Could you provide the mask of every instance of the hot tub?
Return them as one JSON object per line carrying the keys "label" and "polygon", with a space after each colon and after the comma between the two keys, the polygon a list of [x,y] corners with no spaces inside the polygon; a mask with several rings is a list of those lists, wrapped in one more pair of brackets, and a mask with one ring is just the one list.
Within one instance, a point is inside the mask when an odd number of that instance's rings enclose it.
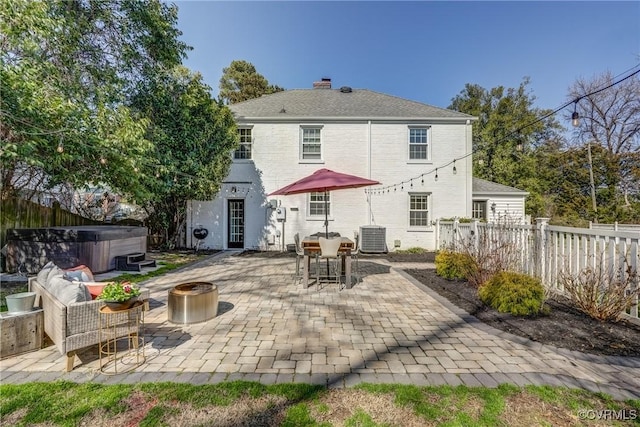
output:
{"label": "hot tub", "polygon": [[48,261],[52,261],[61,268],[68,268],[82,264],[86,265],[95,273],[101,273],[115,269],[115,256],[137,252],[145,253],[147,246],[147,228],[143,227],[107,225],[103,226],[77,226],[22,229],[7,229],[6,265],[9,272],[16,272],[21,265],[21,270],[30,273],[37,273]]}

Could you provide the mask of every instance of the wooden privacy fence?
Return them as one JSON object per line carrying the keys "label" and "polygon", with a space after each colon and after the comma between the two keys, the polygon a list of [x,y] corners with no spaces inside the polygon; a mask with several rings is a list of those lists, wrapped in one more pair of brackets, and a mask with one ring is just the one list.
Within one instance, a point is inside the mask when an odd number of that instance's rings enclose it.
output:
{"label": "wooden privacy fence", "polygon": [[55,204],[53,208],[44,206],[30,201],[16,198],[3,199],[0,211],[1,224],[0,231],[0,248],[6,243],[6,229],[34,228],[60,226],[87,225],[98,225],[103,223],[98,221],[92,220],[62,209],[59,204]]}
{"label": "wooden privacy fence", "polygon": [[[457,221],[436,221],[436,241],[439,248],[445,248],[457,251],[471,251],[475,253],[489,253],[497,247],[510,248],[505,258],[510,269],[540,278],[545,286],[560,292],[564,291],[560,278],[563,274],[576,275],[588,268],[605,272],[608,277],[620,277],[629,278],[631,273],[630,288],[635,289],[640,286],[638,274],[640,269],[640,230],[621,231],[602,229],[588,229],[554,226],[548,225],[548,218],[538,218],[535,225],[500,223],[482,223],[475,221],[468,223],[461,223]],[[633,318],[639,319],[637,297],[628,315]]]}

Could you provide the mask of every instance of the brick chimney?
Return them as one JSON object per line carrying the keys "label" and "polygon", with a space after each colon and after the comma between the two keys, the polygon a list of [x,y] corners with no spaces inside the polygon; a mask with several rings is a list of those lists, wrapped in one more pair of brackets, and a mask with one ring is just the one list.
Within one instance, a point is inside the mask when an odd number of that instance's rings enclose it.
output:
{"label": "brick chimney", "polygon": [[315,82],[313,84],[313,88],[316,89],[331,89],[331,78],[322,78],[321,81]]}

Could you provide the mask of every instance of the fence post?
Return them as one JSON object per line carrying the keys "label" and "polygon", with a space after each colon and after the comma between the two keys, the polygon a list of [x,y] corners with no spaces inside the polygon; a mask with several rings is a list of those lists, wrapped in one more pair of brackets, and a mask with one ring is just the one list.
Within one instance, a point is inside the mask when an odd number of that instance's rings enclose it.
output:
{"label": "fence post", "polygon": [[473,219],[471,225],[470,235],[471,240],[472,238],[474,255],[477,256],[479,252],[479,241],[478,226],[479,220],[477,219]]}
{"label": "fence post", "polygon": [[453,240],[452,238],[453,244],[453,250],[457,252],[458,244],[458,229],[459,221],[457,217],[454,219],[452,227],[453,227],[452,234]]}
{"label": "fence post", "polygon": [[441,245],[440,240],[440,233],[441,235],[440,226],[440,218],[437,218],[435,222],[435,250],[437,251],[439,250]]}
{"label": "fence post", "polygon": [[536,274],[541,279],[542,283],[546,285],[548,284],[546,280],[547,270],[546,265],[547,261],[546,258],[547,246],[546,229],[548,225],[549,218],[536,218],[535,237],[535,241],[537,242],[537,246],[536,250],[538,254],[538,262],[536,268]]}

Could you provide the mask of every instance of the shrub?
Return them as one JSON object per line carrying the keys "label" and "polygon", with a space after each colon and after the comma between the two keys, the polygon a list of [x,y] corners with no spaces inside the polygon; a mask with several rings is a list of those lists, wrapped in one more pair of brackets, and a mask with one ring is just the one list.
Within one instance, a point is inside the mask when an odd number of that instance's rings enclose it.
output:
{"label": "shrub", "polygon": [[608,321],[615,321],[619,319],[622,313],[636,303],[640,293],[640,287],[633,286],[637,279],[637,274],[625,260],[628,266],[625,272],[615,272],[605,271],[606,267],[600,262],[596,268],[586,268],[574,275],[566,273],[561,273],[558,278],[572,302],[583,312],[596,319]]}
{"label": "shrub", "polygon": [[539,279],[526,275],[518,273],[505,271],[495,275],[479,288],[479,297],[486,304],[500,312],[507,313],[517,316],[525,316],[536,315],[542,312],[545,298],[545,291]]}
{"label": "shrub", "polygon": [[469,255],[448,250],[440,250],[436,255],[435,260],[436,274],[442,277],[450,280],[457,279],[466,279],[472,269],[474,264],[472,259]]}

